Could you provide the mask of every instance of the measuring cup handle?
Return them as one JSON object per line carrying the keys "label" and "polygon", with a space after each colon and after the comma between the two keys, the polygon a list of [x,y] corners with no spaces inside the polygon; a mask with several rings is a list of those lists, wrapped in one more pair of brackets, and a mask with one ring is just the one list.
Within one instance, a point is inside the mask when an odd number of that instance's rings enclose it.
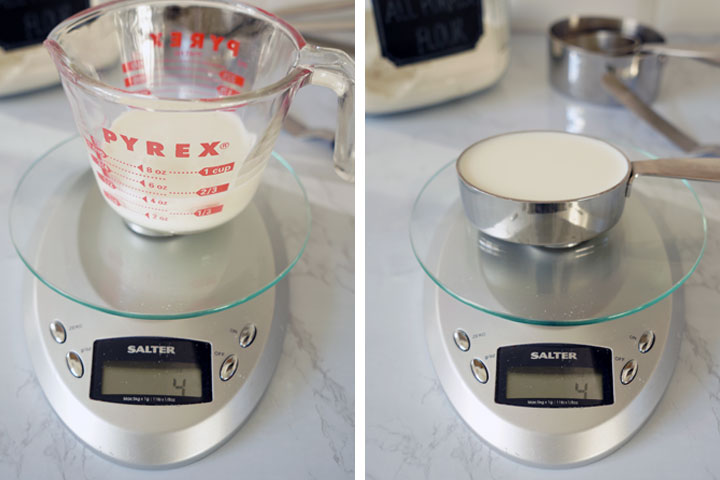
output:
{"label": "measuring cup handle", "polygon": [[720,182],[720,158],[667,158],[663,159],[651,160],[632,161],[632,173],[630,177],[630,183],[636,177],[640,175],[683,179],[692,180]]}
{"label": "measuring cup handle", "polygon": [[354,105],[355,101],[354,86],[354,60],[344,52],[339,50],[308,45],[301,50],[301,62],[303,66],[312,72],[307,83],[332,89],[338,96],[338,117],[335,137],[333,158],[335,170],[340,177],[348,181],[354,181],[355,139]]}

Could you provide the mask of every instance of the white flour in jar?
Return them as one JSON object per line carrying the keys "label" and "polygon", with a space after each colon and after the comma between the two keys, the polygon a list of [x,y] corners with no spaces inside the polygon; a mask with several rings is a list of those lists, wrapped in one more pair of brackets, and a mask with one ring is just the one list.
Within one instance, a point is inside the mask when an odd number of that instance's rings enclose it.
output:
{"label": "white flour in jar", "polygon": [[94,172],[104,197],[115,211],[127,220],[142,227],[164,233],[183,234],[206,230],[226,222],[235,216],[249,204],[258,187],[267,159],[249,158],[257,140],[245,127],[237,115],[229,112],[151,112],[140,110],[131,110],[122,114],[108,127],[101,130],[102,139],[98,143],[107,157],[98,162],[98,153],[93,154]]}
{"label": "white flour in jar", "polygon": [[[47,50],[42,43],[31,45],[6,51],[0,46],[0,97],[12,95],[45,87],[55,84],[60,81],[57,71]],[[74,44],[82,50],[80,54],[87,64],[91,65],[98,69],[103,68],[111,64],[118,57],[118,48],[115,38],[107,35],[110,18],[99,18],[87,27],[75,33],[77,40]],[[108,0],[91,0],[90,5],[95,6]]]}
{"label": "white flour in jar", "polygon": [[469,94],[488,87],[497,81],[505,70],[509,61],[509,32],[507,23],[498,20],[497,24],[484,20],[484,32],[474,49],[460,53],[399,67],[386,58],[382,56],[374,16],[371,9],[366,9],[365,36],[366,48],[365,52],[366,64],[366,112],[379,114],[405,110],[428,105]]}

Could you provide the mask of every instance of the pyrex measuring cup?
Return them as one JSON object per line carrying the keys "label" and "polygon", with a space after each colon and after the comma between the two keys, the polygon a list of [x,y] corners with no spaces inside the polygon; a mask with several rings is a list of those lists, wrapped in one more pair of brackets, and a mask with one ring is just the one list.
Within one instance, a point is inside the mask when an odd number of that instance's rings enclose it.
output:
{"label": "pyrex measuring cup", "polygon": [[92,168],[103,197],[134,231],[150,235],[184,234],[206,230],[221,224],[238,214],[251,200],[296,91],[307,83],[329,87],[338,94],[338,122],[335,140],[334,162],[337,173],[348,181],[354,178],[354,62],[345,52],[308,45],[293,27],[264,10],[228,0],[118,0],[84,11],[64,21],[51,32],[45,43],[58,69],[79,130],[87,146]]}

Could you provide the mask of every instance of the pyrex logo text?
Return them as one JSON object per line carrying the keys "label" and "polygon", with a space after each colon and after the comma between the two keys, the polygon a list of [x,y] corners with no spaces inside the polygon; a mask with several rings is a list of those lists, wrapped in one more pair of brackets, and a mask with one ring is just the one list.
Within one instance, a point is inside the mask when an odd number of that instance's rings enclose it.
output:
{"label": "pyrex logo text", "polygon": [[[206,43],[212,43],[212,50],[217,52],[225,41],[225,37],[212,34],[207,35],[204,33],[197,32],[189,34],[190,43],[188,48],[195,49],[203,49]],[[182,46],[183,32],[177,31],[172,31],[169,36],[170,38],[169,47],[177,48]],[[226,43],[226,48],[232,53],[233,57],[238,57],[240,44],[237,40],[229,39]],[[149,33],[149,36],[152,41],[154,46],[159,47],[163,46],[163,34],[159,32],[155,33]]]}
{"label": "pyrex logo text", "polygon": [[[147,155],[152,156],[165,157],[168,149],[166,145],[160,142],[156,141],[147,140],[138,144],[139,139],[135,137],[130,137],[120,134],[119,135],[111,130],[103,128],[103,134],[106,145],[120,141],[128,152],[135,152],[136,148],[142,148]],[[175,158],[189,158],[191,154],[197,154],[198,157],[215,156],[219,156],[218,148],[227,148],[227,144],[221,145],[221,141],[214,141],[212,142],[201,142],[196,145],[188,143],[175,143],[170,148],[174,153]]]}

